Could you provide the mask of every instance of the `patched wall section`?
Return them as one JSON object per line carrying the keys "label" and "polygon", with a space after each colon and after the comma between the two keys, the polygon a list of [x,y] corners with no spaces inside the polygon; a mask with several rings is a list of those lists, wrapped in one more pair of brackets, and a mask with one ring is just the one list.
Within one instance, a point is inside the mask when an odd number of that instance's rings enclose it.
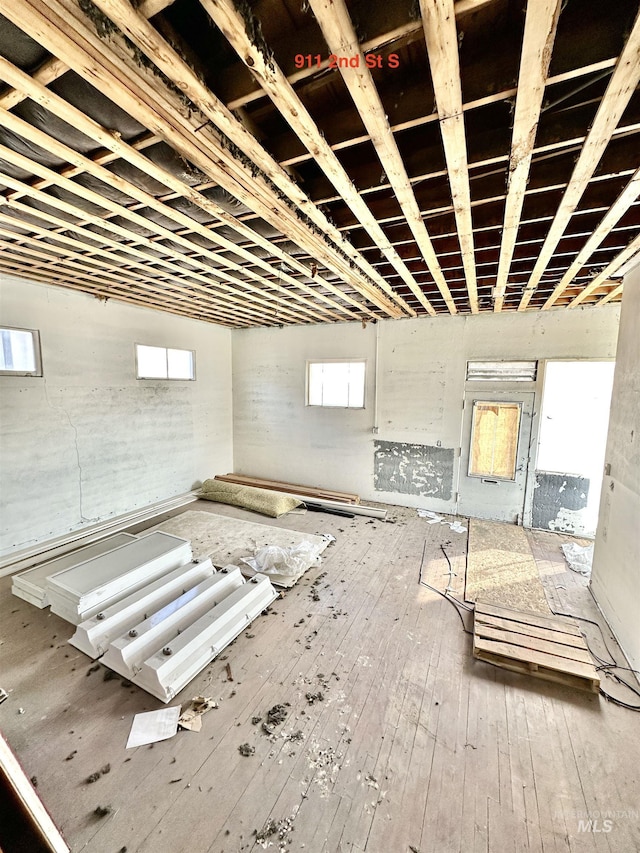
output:
{"label": "patched wall section", "polygon": [[450,448],[435,447],[426,445],[384,441],[376,441],[374,447],[374,482],[375,490],[428,497],[444,500],[450,500],[452,496],[454,471],[454,450]]}
{"label": "patched wall section", "polygon": [[589,491],[589,479],[582,477],[558,473],[536,472],[532,516],[532,524],[535,528],[573,534],[583,533],[582,515],[581,511],[587,507]]}

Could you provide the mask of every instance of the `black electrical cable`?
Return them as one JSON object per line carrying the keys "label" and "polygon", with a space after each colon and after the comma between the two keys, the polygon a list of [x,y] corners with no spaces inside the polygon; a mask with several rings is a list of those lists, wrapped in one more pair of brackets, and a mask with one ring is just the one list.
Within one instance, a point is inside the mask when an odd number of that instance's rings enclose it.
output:
{"label": "black electrical cable", "polygon": [[[587,617],[578,616],[574,614],[551,610],[554,615],[577,619],[595,625],[600,631],[603,644],[612,661],[606,661],[592,650],[586,635],[582,632],[589,651],[596,661],[600,664],[595,670],[603,672],[618,683],[623,685],[633,693],[640,697],[640,691],[616,674],[613,669],[628,671],[638,675],[638,671],[630,667],[624,667],[617,664],[608,646],[600,623]],[[464,632],[473,636],[473,632],[468,630],[458,606],[472,613],[474,608],[466,606],[466,567],[465,571],[465,604],[447,592],[443,592],[422,580],[422,570],[426,545],[425,540],[420,568],[420,584],[425,586],[450,602],[454,607],[462,623]],[[640,711],[640,705],[633,705],[613,696],[600,687],[599,692],[607,701],[629,710]],[[439,545],[447,561],[451,575],[454,574],[451,562],[443,545]]]}
{"label": "black electrical cable", "polygon": [[[422,580],[422,573],[427,542],[425,541],[423,547],[422,557],[419,569],[419,584],[424,586],[441,596],[453,606],[462,623],[463,629],[469,636],[474,634],[467,628],[462,615],[456,605],[459,605],[468,611],[473,613],[472,609],[465,606],[447,592],[443,592],[435,587]],[[451,575],[454,574],[450,560],[442,544],[441,548],[448,562]]]}
{"label": "black electrical cable", "polygon": [[[617,669],[634,673],[636,675],[640,675],[638,671],[630,667],[625,667],[617,664],[607,644],[602,627],[598,621],[585,617],[574,614],[552,610],[554,615],[567,617],[583,621],[596,626],[599,630],[603,644],[611,660],[607,662],[592,650],[587,637],[584,631],[581,631],[590,653],[600,665],[595,670],[601,671],[618,683],[623,685],[640,698],[640,691],[611,670]],[[640,705],[633,705],[625,702],[613,696],[605,691],[600,687],[599,693],[608,701],[630,710],[640,711]]]}
{"label": "black electrical cable", "polygon": [[463,617],[458,608],[454,599],[445,592],[441,591],[421,579],[420,584],[426,587],[439,595],[446,600],[453,606],[461,621],[465,632],[470,635],[474,633],[467,628]]}

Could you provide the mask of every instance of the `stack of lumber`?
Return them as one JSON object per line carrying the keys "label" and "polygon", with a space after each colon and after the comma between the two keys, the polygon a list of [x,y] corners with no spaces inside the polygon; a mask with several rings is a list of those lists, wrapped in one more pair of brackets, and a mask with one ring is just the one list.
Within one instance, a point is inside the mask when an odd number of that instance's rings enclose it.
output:
{"label": "stack of lumber", "polygon": [[303,497],[305,496],[311,499],[322,499],[345,504],[360,504],[360,499],[358,495],[326,489],[259,478],[251,476],[230,473],[226,475],[217,475],[215,479],[225,482],[249,486],[292,494]]}
{"label": "stack of lumber", "polygon": [[550,617],[531,612],[513,610],[484,602],[475,601],[473,655],[477,658],[506,669],[592,692],[599,692],[600,679],[591,655],[576,620],[564,617]]}

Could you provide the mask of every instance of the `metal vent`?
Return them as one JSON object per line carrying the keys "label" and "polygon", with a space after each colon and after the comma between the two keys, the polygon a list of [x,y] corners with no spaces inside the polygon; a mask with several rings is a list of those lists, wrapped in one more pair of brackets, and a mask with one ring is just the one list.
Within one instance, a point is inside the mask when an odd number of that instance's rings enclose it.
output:
{"label": "metal vent", "polygon": [[537,372],[537,361],[468,361],[466,379],[470,381],[507,381],[530,382],[535,381]]}

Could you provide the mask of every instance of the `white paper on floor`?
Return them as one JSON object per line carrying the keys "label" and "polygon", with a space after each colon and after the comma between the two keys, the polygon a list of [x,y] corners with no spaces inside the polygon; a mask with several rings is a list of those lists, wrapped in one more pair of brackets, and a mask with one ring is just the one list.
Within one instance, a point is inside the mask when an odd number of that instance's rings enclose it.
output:
{"label": "white paper on floor", "polygon": [[161,741],[173,737],[177,732],[178,722],[181,712],[181,706],[177,705],[155,711],[137,714],[134,718],[126,746],[127,749]]}
{"label": "white paper on floor", "polygon": [[585,576],[590,574],[591,571],[594,547],[593,543],[586,546],[581,546],[575,543],[567,543],[560,546],[570,569]]}
{"label": "white paper on floor", "polygon": [[434,512],[423,509],[417,509],[417,513],[419,517],[426,518],[428,523],[432,524],[442,522],[443,518]]}
{"label": "white paper on floor", "polygon": [[459,520],[451,521],[445,520],[443,517],[434,512],[424,509],[419,508],[417,511],[418,516],[426,519],[429,524],[441,523],[447,525],[454,532],[459,533],[463,533],[467,531],[467,527],[461,524]]}

